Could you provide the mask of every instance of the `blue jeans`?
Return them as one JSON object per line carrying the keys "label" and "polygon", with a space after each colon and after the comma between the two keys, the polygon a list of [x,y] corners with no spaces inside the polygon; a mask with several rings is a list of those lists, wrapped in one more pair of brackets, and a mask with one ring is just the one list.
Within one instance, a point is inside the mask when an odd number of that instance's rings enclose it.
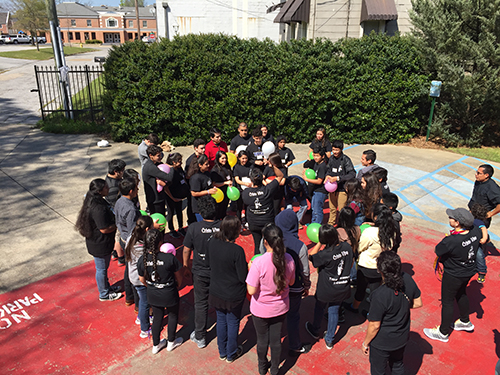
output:
{"label": "blue jeans", "polygon": [[140,322],[141,331],[145,332],[149,330],[150,326],[149,317],[149,305],[147,299],[147,288],[143,285],[137,286],[133,285],[139,296],[139,310],[138,315]]}
{"label": "blue jeans", "polygon": [[237,340],[238,336],[240,319],[243,303],[243,302],[231,310],[224,310],[216,309],[217,319],[217,342],[220,357],[227,357],[227,359],[232,360],[236,354],[238,345]]}
{"label": "blue jeans", "polygon": [[301,343],[299,331],[298,327],[300,327],[300,310],[302,297],[301,293],[289,293],[289,310],[287,314],[287,326],[289,345],[289,350],[299,350],[301,347]]}
{"label": "blue jeans", "polygon": [[[299,222],[300,223],[308,207],[306,199],[299,201],[298,202],[300,206],[299,210],[296,214]],[[292,202],[293,204],[293,200],[297,200],[296,201],[298,200],[294,197],[292,201],[286,201],[286,209],[293,209]]]}
{"label": "blue jeans", "polygon": [[337,328],[339,315],[339,310],[340,304],[327,303],[320,301],[317,298],[314,311],[314,317],[313,328],[315,332],[318,332],[321,327],[321,325],[325,308],[328,306],[328,317],[327,332],[325,336],[325,341],[330,343],[333,342],[334,336]]}
{"label": "blue jeans", "polygon": [[323,208],[326,197],[326,194],[319,192],[315,191],[312,196],[311,204],[312,212],[312,218],[311,223],[317,223],[322,224],[323,218]]}
{"label": "blue jeans", "polygon": [[357,280],[357,274],[356,261],[353,261],[352,266],[350,273],[350,280]]}
{"label": "blue jeans", "polygon": [[107,270],[108,270],[111,258],[111,254],[104,257],[94,257],[95,266],[96,270],[96,281],[99,293],[99,298],[107,298],[110,291],[110,286],[107,274]]}
{"label": "blue jeans", "polygon": [[481,245],[478,249],[476,256],[477,269],[478,273],[482,274],[486,274],[487,273],[487,269],[484,252]]}

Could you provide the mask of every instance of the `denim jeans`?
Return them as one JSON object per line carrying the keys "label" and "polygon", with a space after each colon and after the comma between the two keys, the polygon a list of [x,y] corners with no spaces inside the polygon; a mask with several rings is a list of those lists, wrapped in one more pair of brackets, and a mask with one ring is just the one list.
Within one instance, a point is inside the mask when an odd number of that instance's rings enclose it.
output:
{"label": "denim jeans", "polygon": [[478,273],[482,274],[486,274],[487,272],[487,268],[485,258],[485,254],[482,248],[482,246],[481,245],[478,249],[476,256],[476,260],[477,268]]}
{"label": "denim jeans", "polygon": [[110,291],[110,286],[107,274],[107,270],[108,270],[111,258],[111,254],[104,257],[94,257],[95,266],[96,270],[96,281],[99,293],[99,298],[107,298]]}
{"label": "denim jeans", "polygon": [[149,317],[149,305],[147,299],[147,290],[146,286],[142,285],[140,286],[134,286],[139,296],[139,311],[138,315],[140,322],[141,331],[145,332],[149,330],[150,326]]}
{"label": "denim jeans", "polygon": [[302,297],[302,293],[289,293],[289,310],[287,314],[287,326],[289,345],[289,350],[299,350],[301,347],[301,343],[299,331],[300,323],[300,310]]}
{"label": "denim jeans", "polygon": [[325,308],[328,306],[328,317],[327,332],[325,336],[325,341],[331,343],[334,338],[338,323],[339,314],[339,310],[340,304],[328,303],[320,301],[317,298],[314,310],[314,315],[313,328],[316,333],[319,333],[321,326],[322,321]]}
{"label": "denim jeans", "polygon": [[[296,214],[299,222],[300,223],[308,207],[306,199],[305,199],[298,202],[300,206],[299,210]],[[292,203],[293,201],[292,199],[292,202],[286,202],[286,209],[293,209]],[[295,200],[297,199],[295,198],[294,198]]]}
{"label": "denim jeans", "polygon": [[217,342],[220,357],[226,357],[230,360],[232,360],[236,354],[238,345],[237,341],[242,307],[244,302],[243,302],[231,310],[222,310],[216,309],[217,321]]}
{"label": "denim jeans", "polygon": [[316,191],[315,191],[312,196],[311,204],[312,212],[312,218],[311,223],[317,223],[321,224],[323,220],[323,211],[324,203],[326,198],[326,194]]}

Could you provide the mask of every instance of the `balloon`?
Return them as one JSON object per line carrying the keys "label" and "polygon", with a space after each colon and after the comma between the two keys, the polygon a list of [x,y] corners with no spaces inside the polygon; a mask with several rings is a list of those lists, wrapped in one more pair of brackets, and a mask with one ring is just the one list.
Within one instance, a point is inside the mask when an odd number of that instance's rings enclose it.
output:
{"label": "balloon", "polygon": [[[170,171],[170,167],[166,164],[160,164],[159,166],[158,164],[158,169],[159,169],[165,173],[169,173]],[[157,184],[157,191],[160,192],[163,190],[163,186]]]}
{"label": "balloon", "polygon": [[240,197],[240,193],[238,189],[234,186],[230,186],[227,190],[227,197],[232,201],[237,201]]}
{"label": "balloon", "polygon": [[237,161],[237,158],[235,154],[229,152],[225,154],[227,155],[227,161],[231,168],[232,168],[236,165]]}
{"label": "balloon", "polygon": [[212,194],[212,197],[217,201],[215,202],[220,203],[222,202],[224,198],[224,194],[221,189],[217,188],[216,189],[216,193]]}
{"label": "balloon", "polygon": [[312,223],[307,226],[307,228],[306,233],[309,239],[313,242],[318,243],[319,241],[319,230],[321,226],[321,224],[317,223]]}
{"label": "balloon", "polygon": [[252,262],[258,257],[262,256],[264,254],[258,254],[254,255],[251,259],[250,262]]}
{"label": "balloon", "polygon": [[266,141],[262,146],[262,151],[266,159],[270,157],[268,156],[273,153],[275,150],[275,144],[270,141]]}
{"label": "balloon", "polygon": [[360,230],[362,234],[363,232],[366,228],[368,228],[372,226],[369,224],[363,224],[360,226]]}
{"label": "balloon", "polygon": [[324,184],[326,190],[331,193],[336,191],[338,186],[336,181],[332,182],[326,182],[325,185]]}
{"label": "balloon", "polygon": [[313,169],[308,168],[305,172],[305,176],[309,179],[316,179],[316,173]]}
{"label": "balloon", "polygon": [[[241,181],[247,183],[251,183],[251,181],[249,177],[243,177],[242,176]],[[244,190],[248,187],[245,185],[241,185],[242,190]]]}
{"label": "balloon", "polygon": [[148,216],[148,213],[146,211],[142,210],[140,210],[141,215],[144,216]]}
{"label": "balloon", "polygon": [[246,150],[247,146],[245,145],[241,145],[237,147],[235,151],[235,156],[239,155],[239,151],[240,152],[244,150]]}
{"label": "balloon", "polygon": [[159,213],[155,213],[150,215],[154,223],[158,218],[158,222],[160,225],[160,231],[164,231],[166,226],[166,217]]}
{"label": "balloon", "polygon": [[312,150],[309,154],[309,159],[312,160],[314,159]]}
{"label": "balloon", "polygon": [[160,248],[160,252],[166,253],[170,253],[174,255],[175,257],[176,253],[176,249],[174,245],[170,243],[163,243]]}

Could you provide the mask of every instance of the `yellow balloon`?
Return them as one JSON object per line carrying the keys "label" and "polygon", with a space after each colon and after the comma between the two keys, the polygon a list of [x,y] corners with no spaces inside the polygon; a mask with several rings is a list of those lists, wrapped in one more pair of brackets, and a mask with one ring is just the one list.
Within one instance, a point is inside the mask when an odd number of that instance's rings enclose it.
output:
{"label": "yellow balloon", "polygon": [[228,163],[232,169],[236,164],[237,162],[237,158],[235,154],[228,152],[227,155],[227,159]]}
{"label": "yellow balloon", "polygon": [[224,198],[224,194],[221,189],[217,188],[216,189],[216,193],[212,194],[212,197],[217,201],[215,202],[220,203],[222,202]]}

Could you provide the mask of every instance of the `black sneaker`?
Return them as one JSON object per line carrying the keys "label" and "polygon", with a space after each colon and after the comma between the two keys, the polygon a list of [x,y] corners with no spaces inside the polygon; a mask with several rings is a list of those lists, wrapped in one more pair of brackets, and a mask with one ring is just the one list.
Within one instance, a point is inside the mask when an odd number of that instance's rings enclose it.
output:
{"label": "black sneaker", "polygon": [[330,341],[325,340],[325,344],[327,349],[329,350],[333,349],[333,342],[328,342]]}
{"label": "black sneaker", "polygon": [[314,330],[312,325],[308,320],[305,324],[305,327],[307,331],[313,338],[317,340],[319,339],[319,335]]}
{"label": "black sneaker", "polygon": [[118,262],[119,266],[125,266],[126,262],[125,263],[125,258],[123,255],[122,257],[118,257]]}
{"label": "black sneaker", "polygon": [[113,249],[112,254],[112,258],[113,260],[117,260],[118,259],[118,255],[115,249],[114,251]]}
{"label": "black sneaker", "polygon": [[303,343],[300,348],[295,350],[291,349],[289,351],[289,356],[297,356],[301,354],[305,354],[309,352],[310,352],[311,348],[312,348],[312,344],[308,343]]}
{"label": "black sneaker", "polygon": [[121,298],[122,297],[122,293],[120,293],[110,292],[107,297],[98,299],[102,302],[109,301],[113,301]]}
{"label": "black sneaker", "polygon": [[171,231],[169,234],[172,238],[177,239],[181,237],[179,233],[176,231]]}
{"label": "black sneaker", "polygon": [[243,347],[241,346],[242,345],[238,346],[237,350],[234,356],[230,360],[227,356],[226,361],[228,363],[232,363],[242,355],[243,351]]}
{"label": "black sneaker", "polygon": [[345,323],[345,310],[341,305],[339,309],[338,322],[339,324],[344,323]]}

